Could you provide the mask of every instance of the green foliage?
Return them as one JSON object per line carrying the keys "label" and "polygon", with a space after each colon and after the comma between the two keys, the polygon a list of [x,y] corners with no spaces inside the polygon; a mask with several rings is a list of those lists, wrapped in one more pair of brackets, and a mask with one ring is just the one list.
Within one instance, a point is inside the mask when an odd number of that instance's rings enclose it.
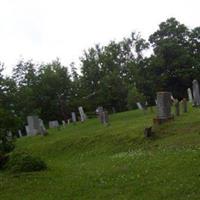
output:
{"label": "green foliage", "polygon": [[127,105],[129,109],[132,109],[137,107],[136,104],[138,102],[145,104],[145,100],[146,100],[144,95],[138,92],[137,88],[135,87],[134,87],[130,89],[129,88],[127,100]]}
{"label": "green foliage", "polygon": [[5,154],[0,151],[0,169],[3,169],[6,164],[8,160],[8,155]]}
{"label": "green foliage", "polygon": [[43,160],[42,160],[38,157],[33,156],[30,154],[26,152],[22,151],[23,152],[14,152],[10,155],[9,160],[7,164],[7,167],[10,171],[15,172],[30,172],[39,171],[47,169],[47,166]]}

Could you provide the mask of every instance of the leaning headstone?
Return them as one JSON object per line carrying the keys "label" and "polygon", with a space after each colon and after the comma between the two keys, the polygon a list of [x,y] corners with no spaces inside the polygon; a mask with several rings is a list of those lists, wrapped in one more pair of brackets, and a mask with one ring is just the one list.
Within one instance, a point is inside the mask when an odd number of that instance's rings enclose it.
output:
{"label": "leaning headstone", "polygon": [[39,119],[40,125],[40,134],[44,136],[45,135],[47,135],[47,131],[45,127],[42,119]]}
{"label": "leaning headstone", "polygon": [[76,121],[76,113],[74,112],[71,113],[72,118],[72,122],[75,123],[76,123],[77,119]]}
{"label": "leaning headstone", "polygon": [[175,112],[176,116],[179,116],[180,114],[180,105],[178,100],[176,99],[174,100],[175,104],[174,102],[175,108]]}
{"label": "leaning headstone", "polygon": [[157,116],[158,117],[154,118],[154,123],[156,123],[160,124],[164,122],[169,121],[171,119],[173,119],[173,117],[171,113],[171,93],[169,92],[157,92],[157,107],[156,105],[157,111]]}
{"label": "leaning headstone", "polygon": [[140,102],[135,103],[137,104],[138,109],[143,110],[144,109]]}
{"label": "leaning headstone", "polygon": [[22,133],[21,130],[18,130],[18,133],[19,137],[22,137]]}
{"label": "leaning headstone", "polygon": [[186,113],[188,111],[187,104],[187,99],[185,98],[183,98],[182,103],[183,112]]}
{"label": "leaning headstone", "polygon": [[190,88],[187,89],[187,90],[189,102],[192,103],[193,103],[193,101],[192,92]]}
{"label": "leaning headstone", "polygon": [[49,128],[59,128],[59,122],[56,120],[52,121],[49,121]]}
{"label": "leaning headstone", "polygon": [[193,82],[193,92],[194,102],[194,106],[199,106],[200,104],[200,96],[199,89],[199,85],[197,80],[193,80],[192,84]]}
{"label": "leaning headstone", "polygon": [[86,120],[86,116],[82,107],[81,105],[80,107],[78,107],[79,112],[80,114],[81,122],[85,121]]}

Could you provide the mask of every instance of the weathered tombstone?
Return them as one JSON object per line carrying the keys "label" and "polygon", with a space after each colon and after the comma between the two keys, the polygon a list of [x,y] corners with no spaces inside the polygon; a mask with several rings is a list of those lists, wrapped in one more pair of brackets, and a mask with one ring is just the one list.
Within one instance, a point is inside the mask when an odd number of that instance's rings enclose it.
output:
{"label": "weathered tombstone", "polygon": [[148,127],[144,129],[144,136],[148,138],[153,136],[153,134],[152,127]]}
{"label": "weathered tombstone", "polygon": [[78,107],[79,112],[80,114],[81,122],[84,122],[86,119],[87,118],[81,105],[80,107]]}
{"label": "weathered tombstone", "polygon": [[100,122],[105,125],[107,125],[109,123],[108,112],[107,111],[103,111],[99,113]]}
{"label": "weathered tombstone", "polygon": [[156,123],[160,124],[164,122],[169,121],[171,119],[173,119],[173,117],[171,113],[171,93],[169,92],[157,92],[157,107],[156,105],[157,111],[157,116],[158,117],[154,118],[154,123]]}
{"label": "weathered tombstone", "polygon": [[66,127],[66,123],[63,119],[62,122],[63,127]]}
{"label": "weathered tombstone", "polygon": [[100,115],[100,113],[103,112],[103,107],[102,106],[98,106],[96,110],[96,113],[99,117]]}
{"label": "weathered tombstone", "polygon": [[138,109],[143,110],[144,110],[144,109],[140,102],[135,103],[137,104]]}
{"label": "weathered tombstone", "polygon": [[39,119],[40,125],[40,134],[44,135],[42,136],[47,135],[47,131],[45,127],[42,119]]}
{"label": "weathered tombstone", "polygon": [[67,123],[70,124],[70,119],[68,119]]}
{"label": "weathered tombstone", "polygon": [[175,112],[176,116],[179,116],[180,114],[180,105],[178,100],[176,99],[174,100],[175,104],[174,102],[175,108]]}
{"label": "weathered tombstone", "polygon": [[11,131],[8,131],[6,137],[8,141],[12,141],[13,138],[12,133]]}
{"label": "weathered tombstone", "polygon": [[112,107],[112,112],[115,113],[116,113],[116,111],[115,107]]}
{"label": "weathered tombstone", "polygon": [[22,133],[21,130],[18,130],[18,133],[19,137],[22,137]]}
{"label": "weathered tombstone", "polygon": [[197,80],[193,80],[192,84],[193,82],[193,92],[194,102],[194,106],[199,106],[200,104],[200,96],[199,89],[199,85]]}
{"label": "weathered tombstone", "polygon": [[185,98],[183,98],[182,103],[183,112],[186,113],[188,111],[187,104],[187,99]]}
{"label": "weathered tombstone", "polygon": [[29,126],[27,125],[26,124],[25,128],[27,136],[31,135]]}
{"label": "weathered tombstone", "polygon": [[39,116],[28,116],[27,119],[29,130],[27,133],[27,135],[35,135],[40,133],[40,121],[38,117]]}
{"label": "weathered tombstone", "polygon": [[72,118],[72,122],[75,123],[76,123],[77,119],[76,121],[76,113],[74,112],[71,113]]}
{"label": "weathered tombstone", "polygon": [[59,122],[56,120],[52,121],[49,121],[49,128],[59,128]]}
{"label": "weathered tombstone", "polygon": [[189,102],[192,103],[193,103],[193,101],[192,92],[190,88],[187,89],[187,90]]}

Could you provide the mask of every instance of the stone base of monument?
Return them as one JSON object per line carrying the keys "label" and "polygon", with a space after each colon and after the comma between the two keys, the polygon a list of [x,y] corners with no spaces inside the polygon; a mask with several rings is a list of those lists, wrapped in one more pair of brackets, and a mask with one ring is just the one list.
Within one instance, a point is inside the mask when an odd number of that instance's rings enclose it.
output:
{"label": "stone base of monument", "polygon": [[158,117],[153,119],[153,123],[156,124],[160,125],[161,124],[165,123],[166,122],[170,122],[168,121],[174,120],[174,116],[172,115],[173,116],[163,119],[165,118],[160,119],[162,118],[158,118]]}

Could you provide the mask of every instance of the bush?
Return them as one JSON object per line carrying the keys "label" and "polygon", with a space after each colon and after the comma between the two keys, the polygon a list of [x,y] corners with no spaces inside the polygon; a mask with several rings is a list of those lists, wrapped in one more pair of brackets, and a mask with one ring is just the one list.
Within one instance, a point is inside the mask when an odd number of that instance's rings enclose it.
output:
{"label": "bush", "polygon": [[8,169],[12,171],[13,172],[28,172],[39,171],[47,169],[47,166],[44,161],[37,157],[35,157],[26,152],[15,152],[13,153],[12,153],[9,159],[8,164]]}
{"label": "bush", "polygon": [[8,160],[8,155],[6,155],[1,152],[0,153],[0,169],[2,169],[5,165]]}
{"label": "bush", "polygon": [[14,150],[15,146],[13,142],[14,141],[9,141],[5,138],[6,139],[2,138],[4,139],[0,139],[0,152],[4,153],[8,153]]}

